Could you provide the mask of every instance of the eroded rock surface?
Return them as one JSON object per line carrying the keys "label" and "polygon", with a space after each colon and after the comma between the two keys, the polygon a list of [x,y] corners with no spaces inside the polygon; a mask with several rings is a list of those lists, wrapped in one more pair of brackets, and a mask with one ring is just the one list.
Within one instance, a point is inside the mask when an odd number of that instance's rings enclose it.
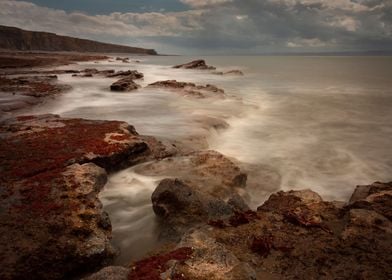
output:
{"label": "eroded rock surface", "polygon": [[162,226],[163,230],[161,235],[162,239],[176,239],[187,229],[191,226],[210,219],[217,219],[230,216],[236,211],[244,211],[248,209],[241,196],[246,183],[246,175],[231,161],[219,153],[212,151],[204,151],[202,152],[197,152],[184,156],[179,156],[141,165],[134,170],[140,174],[159,176],[168,176],[172,178],[162,180],[152,195],[152,200],[154,212],[162,219]]}
{"label": "eroded rock surface", "polygon": [[1,100],[0,105],[0,111],[7,112],[28,107],[42,102],[45,97],[53,96],[70,89],[68,85],[57,84],[57,76],[53,75],[47,75],[45,76],[31,76],[11,78],[5,76],[0,78],[0,96]]}
{"label": "eroded rock surface", "polygon": [[53,279],[68,278],[81,272],[95,269],[113,256],[113,250],[109,243],[111,232],[110,221],[97,197],[98,193],[105,184],[107,177],[105,170],[111,170],[130,165],[144,158],[149,152],[147,144],[142,140],[133,127],[124,122],[110,121],[92,121],[80,119],[63,119],[53,115],[26,116],[8,120],[0,124],[0,170],[2,175],[0,179],[0,279]]}
{"label": "eroded rock surface", "polygon": [[199,224],[189,229],[178,242],[177,247],[189,246],[193,250],[190,258],[183,261],[175,261],[166,265],[164,275],[181,275],[182,279],[353,279],[389,279],[392,274],[390,249],[392,245],[392,223],[389,216],[391,208],[391,196],[392,184],[375,183],[369,186],[359,187],[355,193],[351,202],[343,207],[337,203],[324,201],[318,194],[309,190],[274,193],[257,211],[236,212],[233,216],[219,220],[209,220],[208,225]]}
{"label": "eroded rock surface", "polygon": [[173,68],[190,69],[207,70],[214,70],[217,68],[206,64],[205,60],[199,59],[201,60],[195,60],[184,64],[173,66]]}
{"label": "eroded rock surface", "polygon": [[127,77],[114,82],[110,87],[111,91],[123,92],[127,92],[135,90],[136,90],[141,87],[140,86],[134,82],[132,77]]}
{"label": "eroded rock surface", "polygon": [[148,85],[148,87],[152,87],[161,88],[172,90],[184,96],[189,96],[198,98],[215,97],[224,98],[224,90],[217,87],[213,85],[208,84],[204,86],[186,82],[179,82],[175,80],[167,80],[165,81],[159,81]]}

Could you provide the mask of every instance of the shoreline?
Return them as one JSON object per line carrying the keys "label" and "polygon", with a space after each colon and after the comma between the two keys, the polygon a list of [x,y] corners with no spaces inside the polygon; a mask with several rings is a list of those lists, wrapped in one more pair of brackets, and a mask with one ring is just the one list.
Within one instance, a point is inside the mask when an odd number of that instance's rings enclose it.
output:
{"label": "shoreline", "polygon": [[[282,192],[273,195],[255,211],[250,210],[238,191],[246,187],[246,176],[234,162],[215,151],[182,150],[172,143],[163,143],[153,137],[140,136],[133,127],[125,123],[61,118],[49,115],[20,117],[1,123],[0,137],[12,143],[14,152],[5,152],[9,149],[3,144],[0,150],[4,161],[8,161],[17,155],[19,160],[28,160],[27,152],[20,152],[27,148],[42,150],[33,160],[44,165],[37,167],[28,162],[7,162],[3,167],[6,171],[1,183],[10,188],[2,198],[16,220],[26,214],[42,217],[44,211],[48,215],[64,215],[60,207],[51,202],[70,203],[75,209],[71,214],[72,220],[43,219],[43,227],[29,234],[39,234],[57,228],[53,235],[70,234],[76,247],[75,252],[60,253],[48,246],[43,259],[57,257],[60,263],[71,256],[91,270],[100,269],[114,255],[109,245],[110,231],[110,222],[103,212],[97,197],[104,184],[104,168],[108,172],[141,163],[150,163],[142,170],[148,174],[172,175],[162,181],[153,193],[152,199],[154,212],[162,223],[161,237],[164,243],[155,258],[149,258],[133,264],[128,268],[109,268],[87,279],[99,279],[108,273],[114,276],[123,275],[122,279],[139,279],[148,275],[153,279],[162,274],[183,279],[252,279],[280,277],[295,277],[311,270],[311,275],[340,276],[345,274],[358,254],[366,254],[350,248],[354,246],[367,247],[369,235],[376,240],[378,247],[369,249],[366,263],[357,274],[364,276],[371,275],[378,280],[389,260],[387,254],[390,239],[391,183],[372,185],[358,188],[349,204],[326,202],[312,191]],[[170,86],[176,94],[206,98],[211,94],[221,93],[219,88],[170,82],[159,86]],[[3,266],[9,268],[3,279],[12,279],[12,273],[34,275],[43,263],[35,262],[31,267],[21,267],[20,263],[12,269],[10,263]],[[63,272],[57,271],[48,264],[47,271],[39,272],[49,279],[57,279],[69,274],[79,274],[81,267],[69,267]],[[86,129],[93,135],[71,145],[76,150],[83,148],[80,154],[60,154],[78,134]],[[95,236],[101,237],[94,250],[101,250],[98,257],[103,263],[97,264],[97,255],[89,255],[92,251],[79,243],[80,239],[89,240]],[[74,200],[78,196],[93,196],[93,213],[77,212],[87,202]],[[36,206],[35,210],[20,208],[17,203],[20,198],[14,193],[21,193]],[[41,252],[32,250],[26,256],[26,248],[22,248],[15,253],[34,260]],[[48,202],[45,206],[38,203],[37,196],[53,192],[54,197],[47,196]],[[126,90],[130,90],[133,82],[137,73],[127,73]],[[19,244],[30,243],[21,229]],[[82,262],[73,255],[77,250],[84,253]],[[65,198],[57,193],[62,188],[69,188]],[[48,245],[41,240],[36,240],[41,251]],[[31,184],[42,175],[42,186]],[[289,260],[297,263],[297,270],[289,268]],[[54,142],[56,135],[70,142]],[[7,235],[3,235],[2,247],[8,244]],[[107,73],[85,73],[81,75],[107,75]],[[337,266],[332,265],[335,257],[342,262]],[[53,183],[58,179],[65,180],[66,184]],[[314,250],[309,251],[308,243],[315,244]],[[62,229],[71,223],[71,231]],[[55,167],[50,156],[51,152],[56,161]],[[75,187],[80,193],[70,195]],[[202,69],[213,69],[204,63]],[[17,222],[13,226],[17,228],[23,226]],[[94,225],[89,224],[92,215],[94,220]],[[382,267],[373,265],[377,260]],[[40,141],[48,146],[39,146]],[[325,248],[331,251],[325,254]]]}

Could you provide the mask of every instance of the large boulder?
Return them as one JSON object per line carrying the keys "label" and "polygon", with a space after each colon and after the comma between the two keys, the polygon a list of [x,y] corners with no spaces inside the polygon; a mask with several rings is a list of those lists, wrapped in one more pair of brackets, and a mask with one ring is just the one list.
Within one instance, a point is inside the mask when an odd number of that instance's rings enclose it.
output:
{"label": "large boulder", "polygon": [[231,161],[219,153],[212,151],[205,151],[192,153],[186,156],[181,156],[173,158],[167,158],[158,162],[147,163],[136,168],[135,171],[142,174],[160,176],[172,176],[172,178],[162,180],[152,195],[153,209],[157,216],[163,220],[161,237],[164,239],[175,239],[180,237],[189,227],[211,220],[215,220],[230,217],[237,211],[245,211],[249,209],[241,196],[246,185],[246,175]]}
{"label": "large boulder", "polygon": [[111,225],[107,214],[103,210],[97,195],[107,181],[106,170],[112,170],[131,165],[148,156],[149,150],[147,144],[142,140],[133,127],[124,122],[110,121],[92,121],[80,119],[63,119],[54,115],[24,116],[2,122],[0,126],[0,186],[0,279],[60,279],[73,277],[83,272],[94,270],[112,258],[114,252],[109,242],[111,235]]}
{"label": "large boulder", "polygon": [[134,82],[132,77],[127,77],[114,82],[110,87],[111,91],[124,92],[136,90],[141,87],[140,86]]}
{"label": "large boulder", "polygon": [[217,68],[206,64],[205,60],[199,59],[201,60],[195,60],[187,63],[174,66],[172,67],[175,68],[190,69],[207,70],[214,70]]}

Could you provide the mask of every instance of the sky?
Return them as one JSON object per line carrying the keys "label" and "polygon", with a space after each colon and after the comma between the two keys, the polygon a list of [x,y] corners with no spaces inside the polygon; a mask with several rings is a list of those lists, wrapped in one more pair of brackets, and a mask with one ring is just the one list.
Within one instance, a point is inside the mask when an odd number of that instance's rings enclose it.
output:
{"label": "sky", "polygon": [[14,26],[29,30],[53,32],[58,34],[90,39],[106,42],[156,49],[159,53],[172,54],[250,54],[316,52],[335,52],[392,51],[392,0],[146,0],[142,1],[132,0],[41,0],[19,1],[0,0],[0,25]]}

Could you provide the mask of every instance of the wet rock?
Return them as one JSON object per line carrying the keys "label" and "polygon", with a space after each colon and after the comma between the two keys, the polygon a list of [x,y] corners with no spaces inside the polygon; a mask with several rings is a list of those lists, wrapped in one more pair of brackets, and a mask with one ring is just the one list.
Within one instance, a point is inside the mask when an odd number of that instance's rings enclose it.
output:
{"label": "wet rock", "polygon": [[214,71],[213,74],[220,75],[229,75],[238,76],[242,76],[245,74],[240,70],[230,70],[225,72],[219,71]]}
{"label": "wet rock", "polygon": [[0,95],[2,99],[0,106],[0,111],[11,111],[28,107],[43,102],[45,98],[59,94],[70,89],[70,87],[66,85],[58,84],[56,75],[44,75],[40,76],[21,76],[16,78],[0,77]]}
{"label": "wet rock", "polygon": [[107,181],[107,175],[103,167],[110,171],[124,166],[128,166],[143,159],[149,152],[147,144],[141,139],[132,126],[124,122],[108,121],[91,121],[79,119],[63,119],[53,115],[23,116],[5,121],[0,124],[0,157],[1,161],[0,222],[0,279],[58,279],[69,278],[85,271],[92,271],[106,263],[115,253],[110,245],[111,227],[107,214],[102,211],[102,207],[97,195]]}
{"label": "wet rock", "polygon": [[[236,212],[230,217],[208,223],[191,224],[177,243],[177,247],[188,246],[194,250],[191,259],[181,262],[172,262],[163,275],[170,277],[181,275],[185,279],[356,279],[388,279],[392,272],[390,265],[392,258],[389,252],[392,245],[392,225],[389,216],[391,208],[389,193],[392,188],[391,183],[377,183],[357,188],[350,203],[344,207],[339,206],[334,202],[323,201],[318,194],[309,190],[281,192],[272,195],[257,211]],[[195,188],[178,181],[170,182],[177,185],[175,191],[166,197],[170,207],[165,204],[163,213],[176,212],[188,219],[199,213],[194,209],[200,209],[200,203],[195,203]],[[188,217],[183,211],[193,214]]]}
{"label": "wet rock", "polygon": [[93,274],[88,277],[83,278],[82,280],[127,280],[129,274],[131,270],[128,268],[123,267],[119,266],[110,266],[102,269],[96,273]]}
{"label": "wet rock", "polygon": [[206,70],[215,70],[216,68],[212,66],[207,65],[205,61],[206,60],[199,59],[201,60],[195,60],[188,63],[183,64],[179,65],[173,66],[173,68],[191,69]]}
{"label": "wet rock", "polygon": [[119,80],[113,83],[110,87],[111,91],[123,92],[127,92],[135,90],[136,90],[141,87],[140,86],[134,82],[132,78],[127,77]]}
{"label": "wet rock", "polygon": [[169,80],[165,81],[159,81],[148,85],[148,87],[153,88],[151,87],[169,89],[174,91],[184,96],[189,96],[198,98],[215,97],[224,98],[224,90],[221,89],[213,85],[208,84],[204,86],[193,84],[195,83],[180,82],[173,80]]}
{"label": "wet rock", "polygon": [[120,57],[116,57],[116,61],[120,61],[124,63],[129,63],[129,58],[127,57],[124,58]]}
{"label": "wet rock", "polygon": [[241,172],[232,162],[219,153],[211,151],[206,151],[189,154],[191,155],[165,159],[158,162],[145,164],[136,168],[136,172],[143,174],[172,176],[177,179],[168,179],[162,180],[152,195],[153,209],[157,216],[161,218],[163,222],[161,239],[174,239],[178,238],[192,225],[200,224],[209,220],[213,220],[231,217],[236,211],[243,211],[249,209],[239,194],[242,192],[246,184],[246,175]]}
{"label": "wet rock", "polygon": [[373,184],[365,186],[357,186],[357,187],[350,199],[350,203],[348,207],[349,209],[357,208],[361,208],[375,211],[388,218],[392,221],[392,182],[386,183],[381,183],[377,182]]}
{"label": "wet rock", "polygon": [[111,78],[114,77],[122,77],[120,76],[126,77],[132,79],[142,79],[144,77],[143,73],[141,73],[136,70],[130,70],[126,71],[119,71],[115,73],[110,73],[106,76]]}

